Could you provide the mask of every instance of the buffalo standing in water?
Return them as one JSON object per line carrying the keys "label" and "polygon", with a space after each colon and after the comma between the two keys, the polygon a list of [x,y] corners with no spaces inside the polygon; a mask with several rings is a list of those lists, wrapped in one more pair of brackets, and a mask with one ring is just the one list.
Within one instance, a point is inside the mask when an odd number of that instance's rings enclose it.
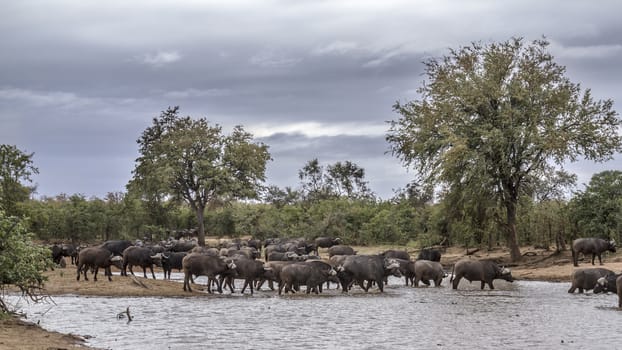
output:
{"label": "buffalo standing in water", "polygon": [[342,286],[342,292],[347,293],[352,282],[356,282],[367,293],[373,281],[375,282],[380,292],[384,292],[384,281],[385,277],[391,274],[397,277],[402,277],[400,270],[399,272],[400,264],[396,259],[390,258],[385,258],[379,255],[349,255],[344,260],[343,264],[336,269],[339,273],[338,277]]}
{"label": "buffalo standing in water", "polygon": [[484,289],[486,283],[488,284],[490,289],[494,289],[493,282],[494,279],[503,279],[509,282],[513,282],[513,278],[509,269],[502,267],[490,260],[460,260],[454,265],[455,275],[452,269],[452,276],[449,282],[453,282],[452,289],[457,289],[460,279],[464,278],[470,282],[475,281],[481,281],[481,289]]}
{"label": "buffalo standing in water", "polygon": [[606,276],[610,274],[614,274],[614,272],[610,270],[602,268],[589,268],[585,269],[579,269],[575,270],[572,274],[572,281],[570,289],[569,288],[568,293],[574,293],[577,288],[579,293],[583,293],[585,289],[585,291],[594,289],[598,284],[599,279]]}
{"label": "buffalo standing in water", "polygon": [[593,294],[604,293],[609,293],[607,292],[617,293],[616,280],[617,282],[618,277],[622,276],[622,274],[609,273],[604,277],[599,278],[593,290]]}
{"label": "buffalo standing in water", "polygon": [[[601,277],[596,284],[602,289],[607,289],[603,291],[609,291],[616,290],[618,297],[618,308],[622,308],[622,274],[610,274],[605,277]],[[597,288],[594,287],[595,293]]]}
{"label": "buffalo standing in water", "polygon": [[[211,287],[212,281],[218,281],[215,276],[235,270],[236,266],[234,262],[230,259],[226,259],[225,257],[204,255],[199,253],[192,253],[185,256],[182,261],[182,264],[184,272],[184,279],[183,290],[186,291],[192,292],[190,285],[190,280],[193,275],[197,276],[208,276],[208,292],[212,294]],[[221,283],[218,283],[218,292],[222,294],[222,287]]]}
{"label": "buffalo standing in water", "polygon": [[581,253],[585,256],[592,253],[592,265],[594,265],[594,261],[596,256],[598,257],[600,265],[603,265],[601,257],[601,254],[606,251],[616,252],[616,244],[614,240],[607,241],[607,240],[599,238],[580,238],[574,240],[571,247],[572,251],[573,262],[574,266],[578,266],[578,254]]}

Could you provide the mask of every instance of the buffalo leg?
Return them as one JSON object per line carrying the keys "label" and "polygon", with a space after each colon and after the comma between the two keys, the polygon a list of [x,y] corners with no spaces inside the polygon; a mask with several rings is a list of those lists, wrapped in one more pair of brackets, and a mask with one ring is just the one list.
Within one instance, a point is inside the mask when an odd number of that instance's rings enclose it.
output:
{"label": "buffalo leg", "polygon": [[185,291],[192,292],[190,285],[190,275],[189,273],[185,273],[184,276],[183,290]]}
{"label": "buffalo leg", "polygon": [[[241,290],[241,294],[244,294],[244,292],[248,284],[248,280],[245,280],[244,284]],[[252,292],[251,293],[252,295]]]}
{"label": "buffalo leg", "polygon": [[[153,279],[156,279],[153,268],[153,265],[151,265],[149,266]],[[145,277],[146,279],[146,276]]]}
{"label": "buffalo leg", "polygon": [[224,280],[225,285],[223,286],[227,287],[228,286],[231,293],[233,294],[235,289],[235,287],[234,278],[230,276],[227,276],[223,279],[221,276],[220,283],[222,284]]}
{"label": "buffalo leg", "polygon": [[376,281],[377,284],[380,291],[380,292],[384,292],[384,285],[383,280],[380,280]]}
{"label": "buffalo leg", "polygon": [[99,267],[97,265],[94,270],[94,281],[97,281],[97,275]]}
{"label": "buffalo leg", "polygon": [[453,289],[457,289],[457,288],[462,277],[461,276],[459,277],[454,278],[452,286]]}
{"label": "buffalo leg", "polygon": [[220,280],[215,279],[215,280],[217,284],[217,289],[220,295],[221,294],[223,293],[222,284]]}
{"label": "buffalo leg", "polygon": [[111,271],[110,267],[106,267],[105,270],[105,275],[108,276],[108,280],[111,281],[112,281],[111,275]]}
{"label": "buffalo leg", "polygon": [[215,283],[217,284],[217,279],[216,282],[214,277],[208,277],[207,285],[208,293],[212,294],[212,284]]}

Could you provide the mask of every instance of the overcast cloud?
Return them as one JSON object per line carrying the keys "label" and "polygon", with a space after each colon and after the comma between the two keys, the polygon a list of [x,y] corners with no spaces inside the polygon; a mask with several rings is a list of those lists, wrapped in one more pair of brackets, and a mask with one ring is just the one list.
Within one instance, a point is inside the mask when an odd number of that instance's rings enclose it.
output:
{"label": "overcast cloud", "polygon": [[[74,194],[103,197],[107,192],[123,191],[138,156],[136,138],[166,107],[180,105],[182,115],[205,117],[229,130],[239,123],[268,145],[274,160],[269,163],[267,184],[297,187],[297,171],[309,160],[317,158],[325,165],[349,159],[365,169],[372,190],[384,199],[392,196],[394,189],[404,187],[414,176],[387,152],[385,121],[399,117],[392,110],[393,102],[414,99],[423,80],[421,60],[446,54],[447,50],[475,42],[504,41],[512,37],[523,37],[529,41],[546,36],[557,62],[567,67],[567,77],[592,90],[595,97],[622,101],[620,58],[622,54],[622,5],[617,1],[326,1],[38,1],[24,0],[4,2],[0,17],[0,143],[14,144],[23,151],[35,152],[34,162],[41,172],[35,178],[39,195]],[[618,154],[615,160],[602,164],[581,162],[567,166],[585,184],[595,171],[621,168]]]}

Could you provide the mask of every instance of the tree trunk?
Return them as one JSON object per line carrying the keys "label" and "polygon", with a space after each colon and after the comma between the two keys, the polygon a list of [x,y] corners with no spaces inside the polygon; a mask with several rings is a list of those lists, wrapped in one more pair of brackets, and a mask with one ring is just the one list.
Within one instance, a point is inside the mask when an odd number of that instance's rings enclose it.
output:
{"label": "tree trunk", "polygon": [[507,242],[510,252],[512,262],[516,262],[521,260],[522,256],[519,249],[516,231],[516,205],[517,201],[511,200],[506,202],[507,218],[507,226],[506,228]]}
{"label": "tree trunk", "polygon": [[197,237],[199,246],[204,247],[205,245],[205,237],[204,216],[204,207],[199,205],[196,209],[197,220],[198,224],[198,233]]}

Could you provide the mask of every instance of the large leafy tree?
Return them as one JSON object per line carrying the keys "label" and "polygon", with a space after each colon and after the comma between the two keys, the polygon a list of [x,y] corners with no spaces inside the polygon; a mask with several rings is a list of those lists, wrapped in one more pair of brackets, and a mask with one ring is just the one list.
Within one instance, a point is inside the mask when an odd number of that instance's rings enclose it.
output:
{"label": "large leafy tree", "polygon": [[22,151],[13,145],[2,144],[0,147],[0,209],[3,209],[9,215],[18,215],[16,204],[24,201],[28,199],[30,193],[34,191],[34,187],[29,187],[24,184],[31,181],[31,175],[38,174],[38,170],[34,165],[32,159],[34,153],[29,154]]}
{"label": "large leafy tree", "polygon": [[594,100],[589,89],[582,91],[579,84],[572,83],[565,75],[565,67],[556,64],[547,50],[549,43],[544,39],[526,43],[519,37],[504,42],[485,45],[475,43],[449,52],[446,56],[425,60],[425,74],[427,79],[419,89],[420,98],[406,103],[395,103],[394,110],[402,116],[391,122],[387,136],[392,152],[408,166],[414,166],[428,182],[444,185],[454,190],[488,195],[505,214],[502,223],[514,262],[521,257],[516,234],[516,216],[519,197],[527,190],[531,191],[533,183],[547,179],[569,161],[575,161],[580,157],[600,161],[609,159],[614,153],[621,150],[621,138],[618,132],[621,122],[611,100]]}
{"label": "large leafy tree", "polygon": [[137,191],[151,198],[184,200],[195,212],[197,217],[199,245],[205,245],[204,217],[206,208],[220,204],[236,198],[256,198],[258,190],[265,178],[266,163],[270,158],[267,145],[253,142],[253,137],[240,126],[236,126],[230,135],[225,135],[219,125],[212,125],[204,118],[196,119],[180,116],[178,106],[166,110],[158,117],[153,119],[152,125],[146,129],[138,140],[140,156],[136,161],[133,178],[128,185],[131,191]]}

